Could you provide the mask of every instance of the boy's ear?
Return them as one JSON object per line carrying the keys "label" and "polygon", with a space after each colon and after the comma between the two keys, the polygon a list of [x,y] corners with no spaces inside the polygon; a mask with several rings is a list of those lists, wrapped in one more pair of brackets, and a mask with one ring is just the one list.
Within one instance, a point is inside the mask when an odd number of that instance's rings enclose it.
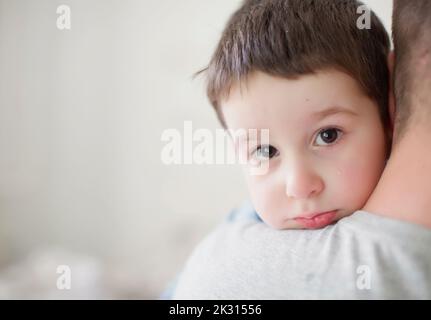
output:
{"label": "boy's ear", "polygon": [[394,51],[391,51],[388,56],[388,61],[389,75],[389,79],[388,106],[390,119],[391,135],[394,131],[394,127],[396,110],[395,98],[394,93],[394,76],[395,56]]}

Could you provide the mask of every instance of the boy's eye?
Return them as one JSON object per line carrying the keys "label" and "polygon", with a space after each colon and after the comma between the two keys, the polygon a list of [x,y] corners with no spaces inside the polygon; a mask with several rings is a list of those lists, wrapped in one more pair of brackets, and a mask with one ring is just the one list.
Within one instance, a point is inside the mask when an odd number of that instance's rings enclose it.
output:
{"label": "boy's eye", "polygon": [[331,128],[320,131],[316,139],[315,145],[324,146],[329,145],[334,143],[341,137],[342,133],[342,131],[338,129],[334,128]]}
{"label": "boy's eye", "polygon": [[255,159],[263,161],[267,160],[272,158],[278,154],[278,150],[274,147],[270,145],[261,145],[254,151],[252,155]]}

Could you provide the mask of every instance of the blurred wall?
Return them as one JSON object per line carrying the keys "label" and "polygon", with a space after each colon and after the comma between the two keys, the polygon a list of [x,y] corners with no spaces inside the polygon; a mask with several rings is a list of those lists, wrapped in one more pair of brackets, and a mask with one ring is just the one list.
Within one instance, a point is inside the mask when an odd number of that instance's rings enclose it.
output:
{"label": "blurred wall", "polygon": [[[205,97],[203,83],[199,78],[192,80],[193,73],[206,65],[228,17],[241,1],[237,0],[151,0],[37,0],[0,0],[0,266],[6,267],[40,248],[54,247],[95,256],[107,262],[133,266],[137,271],[146,297],[155,297],[180,268],[193,246],[218,223],[230,209],[241,204],[247,194],[239,168],[232,166],[201,166],[197,165],[167,166],[160,161],[161,133],[168,128],[177,128],[182,131],[184,121],[191,120],[194,128],[220,128],[214,114]],[[366,1],[390,28],[391,0]],[[62,31],[57,28],[57,6],[65,4],[71,7],[71,29]]]}

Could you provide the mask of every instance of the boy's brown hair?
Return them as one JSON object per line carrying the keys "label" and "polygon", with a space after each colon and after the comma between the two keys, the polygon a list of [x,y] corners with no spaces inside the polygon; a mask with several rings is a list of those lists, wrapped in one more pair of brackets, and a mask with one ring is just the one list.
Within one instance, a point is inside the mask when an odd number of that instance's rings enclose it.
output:
{"label": "boy's brown hair", "polygon": [[360,85],[366,94],[378,103],[382,121],[386,128],[389,122],[387,107],[389,78],[388,73],[387,58],[390,48],[390,40],[386,30],[374,13],[370,12],[371,29],[361,29],[357,27],[357,22],[363,12],[357,10],[363,4],[354,0],[246,0],[230,18],[227,24],[209,65],[198,73],[205,72],[207,81],[207,95],[217,114],[222,126],[227,129],[220,107],[220,102],[229,95],[231,86],[246,79],[252,71],[261,71],[271,75],[286,78],[294,78],[328,68],[335,68],[352,76]]}

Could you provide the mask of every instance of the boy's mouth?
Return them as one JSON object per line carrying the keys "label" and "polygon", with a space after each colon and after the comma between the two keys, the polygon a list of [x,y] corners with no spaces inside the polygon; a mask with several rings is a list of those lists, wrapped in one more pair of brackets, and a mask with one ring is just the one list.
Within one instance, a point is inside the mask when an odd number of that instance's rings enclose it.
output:
{"label": "boy's mouth", "polygon": [[332,223],[333,222],[336,215],[336,210],[332,211],[325,212],[312,214],[305,214],[300,216],[296,218],[294,218],[295,221],[301,224],[304,228],[311,229],[315,229],[322,228]]}

